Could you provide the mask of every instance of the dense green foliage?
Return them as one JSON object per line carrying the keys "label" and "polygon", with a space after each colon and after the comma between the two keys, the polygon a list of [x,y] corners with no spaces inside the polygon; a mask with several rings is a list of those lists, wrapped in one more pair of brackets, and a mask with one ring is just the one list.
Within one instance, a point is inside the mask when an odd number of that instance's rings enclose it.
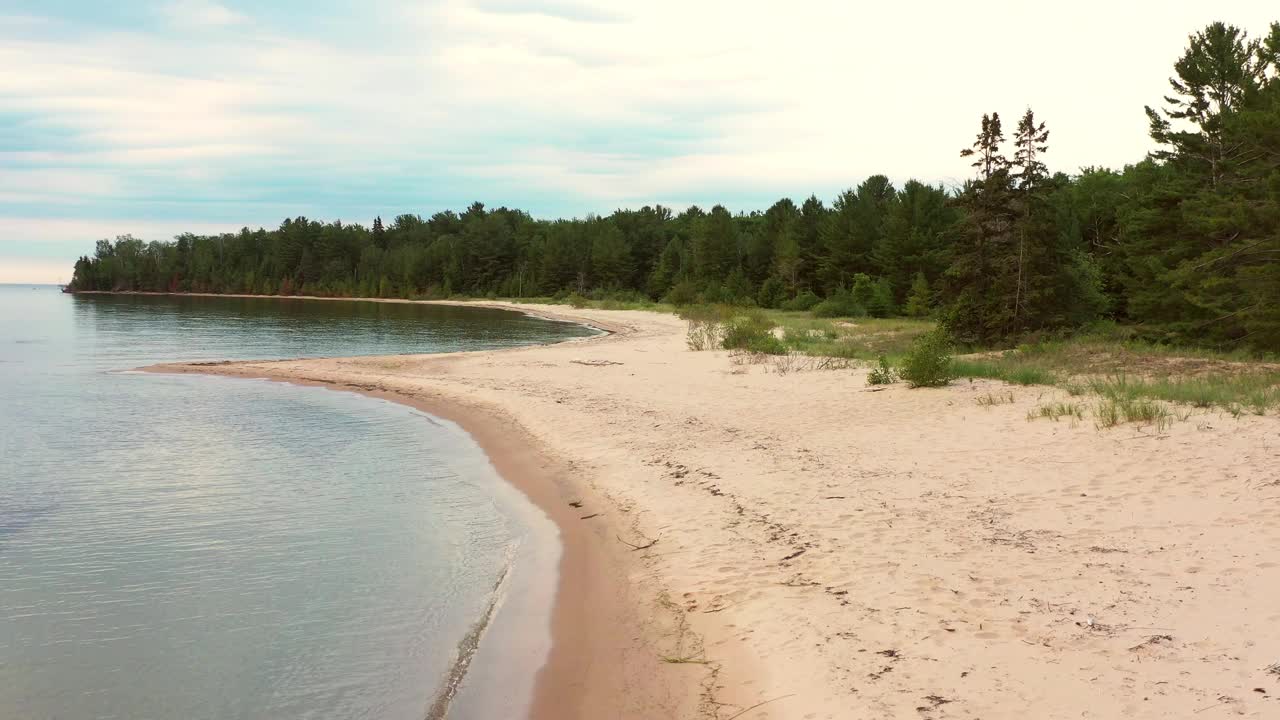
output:
{"label": "dense green foliage", "polygon": [[911,387],[934,387],[945,386],[956,377],[954,366],[951,341],[944,329],[940,328],[920,336],[914,341],[904,357],[897,373]]}
{"label": "dense green foliage", "polygon": [[540,221],[521,211],[475,204],[460,214],[402,215],[385,227],[380,217],[370,226],[289,218],[279,228],[148,243],[127,236],[98,243],[95,255],[76,262],[74,289],[402,297],[488,296],[662,299],[674,304],[721,303],[813,311],[822,317],[938,315],[960,343],[987,345],[1067,330],[1104,316],[1132,325],[1146,339],[1233,348],[1280,349],[1280,23],[1261,41],[1219,22],[1194,35],[1177,65],[1164,109],[1146,109],[1159,151],[1121,171],[1088,168],[1073,176],[1048,171],[1049,130],[1029,109],[1018,121],[1008,154],[1000,115],[984,116],[976,142],[961,154],[972,159],[976,177],[955,191],[910,180],[897,188],[885,175],[872,176],[832,201],[782,199],[763,212],[733,214],[722,206],[679,213],[658,206],[572,220]]}

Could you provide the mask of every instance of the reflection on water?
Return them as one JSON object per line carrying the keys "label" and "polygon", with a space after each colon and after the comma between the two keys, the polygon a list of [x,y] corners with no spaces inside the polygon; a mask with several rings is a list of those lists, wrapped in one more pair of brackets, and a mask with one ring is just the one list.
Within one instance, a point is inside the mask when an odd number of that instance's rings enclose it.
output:
{"label": "reflection on water", "polygon": [[79,296],[0,286],[0,699],[0,718],[421,718],[461,639],[487,606],[496,577],[546,524],[501,483],[464,433],[406,408],[353,395],[256,381],[114,372],[162,360],[284,357],[450,351],[524,344],[587,334],[583,328],[497,311],[403,305],[252,299]]}

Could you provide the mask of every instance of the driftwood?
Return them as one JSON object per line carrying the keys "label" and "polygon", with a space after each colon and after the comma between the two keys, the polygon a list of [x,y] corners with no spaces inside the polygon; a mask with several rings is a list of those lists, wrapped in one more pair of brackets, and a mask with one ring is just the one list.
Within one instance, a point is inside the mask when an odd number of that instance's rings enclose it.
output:
{"label": "driftwood", "polygon": [[601,360],[579,360],[575,359],[570,361],[571,363],[589,366],[599,366],[620,365],[624,363],[614,361],[599,359]]}

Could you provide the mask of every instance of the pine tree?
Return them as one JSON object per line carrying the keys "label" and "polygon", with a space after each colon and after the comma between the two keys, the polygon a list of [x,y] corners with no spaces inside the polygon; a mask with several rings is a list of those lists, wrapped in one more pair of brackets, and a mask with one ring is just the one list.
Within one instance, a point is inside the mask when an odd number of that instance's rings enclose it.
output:
{"label": "pine tree", "polygon": [[[1258,41],[1249,39],[1247,33],[1236,27],[1217,22],[1189,37],[1189,46],[1175,65],[1176,76],[1169,79],[1174,95],[1166,97],[1166,109],[1160,113],[1149,106],[1145,108],[1152,138],[1167,148],[1156,152],[1155,157],[1162,159],[1173,158],[1203,164],[1214,187],[1219,183],[1236,150],[1223,140],[1223,118],[1238,108],[1250,94],[1257,91],[1265,73],[1268,60],[1266,47]],[[1192,130],[1179,130],[1173,125],[1178,120],[1192,125]]]}
{"label": "pine tree", "polygon": [[1001,148],[1004,138],[999,115],[994,113],[982,117],[980,130],[972,146],[961,151],[960,156],[974,158],[971,166],[977,170],[978,178],[967,183],[955,202],[963,215],[954,230],[952,263],[946,274],[944,289],[948,302],[945,323],[952,334],[962,342],[986,345],[997,341],[1007,333],[1013,317],[1013,307],[1017,284],[1016,241],[1014,237],[1015,213],[1009,163]]}
{"label": "pine tree", "polygon": [[1040,227],[1032,221],[1036,214],[1043,211],[1044,194],[1040,191],[1048,174],[1047,167],[1039,158],[1048,150],[1047,143],[1049,133],[1043,121],[1037,124],[1032,110],[1028,108],[1020,119],[1015,137],[1015,154],[1011,165],[1013,182],[1017,192],[1016,201],[1021,207],[1017,235],[1018,242],[1015,293],[1010,332],[1015,332],[1025,328],[1028,323],[1024,315],[1024,303],[1028,302],[1028,281],[1031,274],[1028,267],[1028,243],[1035,244],[1030,253],[1037,258],[1044,254],[1042,245],[1053,241],[1052,237],[1044,237],[1043,232],[1053,233],[1053,227]]}
{"label": "pine tree", "polygon": [[1280,249],[1280,167],[1280,24],[1272,24],[1268,37],[1255,41],[1237,27],[1216,23],[1193,35],[1170,80],[1174,92],[1161,113],[1147,107],[1151,135],[1161,148],[1127,174],[1131,210],[1122,217],[1125,298],[1127,315],[1159,331],[1161,338],[1201,341],[1228,346],[1276,347],[1280,342],[1280,303],[1275,292],[1280,280],[1276,259]]}
{"label": "pine tree", "polygon": [[732,217],[725,207],[717,205],[711,211],[704,222],[699,224],[693,243],[693,260],[698,280],[706,287],[719,287],[737,266],[738,239],[737,230]]}
{"label": "pine tree", "polygon": [[926,317],[931,313],[932,294],[928,282],[923,272],[917,272],[913,281],[904,309],[905,314],[912,317]]}
{"label": "pine tree", "polygon": [[1000,150],[1004,139],[1001,120],[998,113],[991,113],[990,115],[984,114],[981,123],[981,129],[972,146],[961,151],[961,157],[974,157],[971,166],[978,170],[980,180],[985,182],[1008,170],[1009,163]]}

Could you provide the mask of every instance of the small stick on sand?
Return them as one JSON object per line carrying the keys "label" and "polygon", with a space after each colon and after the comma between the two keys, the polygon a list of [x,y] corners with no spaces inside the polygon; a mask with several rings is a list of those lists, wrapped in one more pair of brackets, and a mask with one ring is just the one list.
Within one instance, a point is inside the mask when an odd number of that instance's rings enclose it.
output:
{"label": "small stick on sand", "polygon": [[650,548],[656,544],[660,538],[656,538],[644,545],[637,545],[623,540],[620,536],[616,536],[619,542],[629,546],[635,551],[643,550]]}
{"label": "small stick on sand", "polygon": [[753,710],[775,701],[791,697],[795,694],[788,694],[764,701],[745,709],[734,715],[726,719],[729,720],[734,720]]}

